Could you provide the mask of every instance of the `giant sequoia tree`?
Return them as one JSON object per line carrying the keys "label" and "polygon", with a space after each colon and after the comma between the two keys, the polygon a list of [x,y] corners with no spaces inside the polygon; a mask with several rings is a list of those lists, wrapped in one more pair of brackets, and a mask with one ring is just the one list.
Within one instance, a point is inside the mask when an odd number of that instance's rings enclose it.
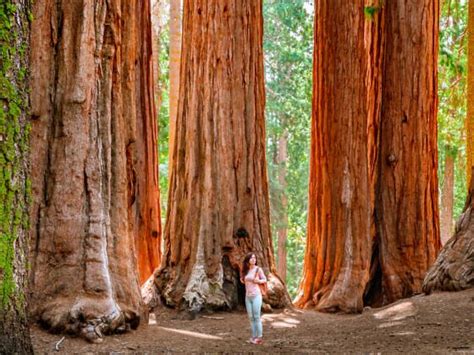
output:
{"label": "giant sequoia tree", "polygon": [[27,279],[28,200],[29,196],[27,177],[28,130],[27,117],[28,102],[27,85],[29,25],[30,1],[3,1],[0,7],[0,112],[0,258],[0,354],[28,354],[33,353],[27,321],[26,283]]}
{"label": "giant sequoia tree", "polygon": [[57,331],[83,332],[85,336],[94,338],[102,333],[136,326],[142,313],[138,269],[141,281],[147,278],[159,261],[160,222],[159,217],[155,112],[153,102],[150,16],[149,0],[75,1],[35,0],[32,36],[32,148],[32,186],[34,201],[31,211],[32,267],[32,315],[48,328]]}
{"label": "giant sequoia tree", "polygon": [[348,311],[362,309],[362,294],[369,275],[369,199],[367,119],[368,115],[364,74],[368,64],[364,41],[364,15],[362,11],[353,11],[363,9],[364,0],[354,1],[319,1],[316,6],[314,65],[314,90],[312,131],[307,246],[304,271],[300,292],[296,304],[318,303],[318,309],[331,309],[335,307]]}
{"label": "giant sequoia tree", "polygon": [[166,304],[196,311],[206,308],[228,309],[235,307],[239,300],[239,267],[242,257],[249,251],[255,252],[270,281],[270,292],[266,302],[276,306],[285,304],[289,301],[284,286],[276,274],[270,233],[268,193],[265,154],[264,108],[265,100],[263,74],[262,39],[262,5],[260,0],[225,1],[221,0],[186,0],[184,4],[183,37],[179,101],[172,162],[167,221],[164,232],[165,248],[162,267],[155,275],[155,281]]}
{"label": "giant sequoia tree", "polygon": [[[304,274],[296,304],[302,307],[316,306],[318,310],[354,312],[362,310],[364,304],[384,304],[420,291],[424,274],[435,259],[440,245],[438,224],[436,118],[436,74],[439,3],[432,0],[407,0],[386,2],[372,1],[321,1],[316,3],[313,126],[311,158],[310,203]],[[364,12],[372,18],[364,21]]]}

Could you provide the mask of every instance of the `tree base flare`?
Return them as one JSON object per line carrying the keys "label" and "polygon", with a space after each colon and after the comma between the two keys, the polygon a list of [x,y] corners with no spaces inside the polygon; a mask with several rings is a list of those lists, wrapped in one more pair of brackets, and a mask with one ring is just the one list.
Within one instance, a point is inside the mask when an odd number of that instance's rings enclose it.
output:
{"label": "tree base flare", "polygon": [[123,333],[137,328],[140,322],[140,315],[135,311],[127,309],[122,309],[115,301],[110,298],[102,298],[85,297],[72,299],[63,298],[52,301],[46,304],[39,313],[38,320],[41,326],[52,333],[57,333],[64,332],[70,334],[79,335],[88,341],[96,343],[101,342],[104,335],[108,335],[116,333]]}
{"label": "tree base flare", "polygon": [[472,217],[472,207],[470,206],[462,215],[457,225],[455,234],[446,244],[441,251],[435,263],[426,275],[422,288],[424,293],[429,294],[434,291],[458,291],[474,287],[474,220]]}

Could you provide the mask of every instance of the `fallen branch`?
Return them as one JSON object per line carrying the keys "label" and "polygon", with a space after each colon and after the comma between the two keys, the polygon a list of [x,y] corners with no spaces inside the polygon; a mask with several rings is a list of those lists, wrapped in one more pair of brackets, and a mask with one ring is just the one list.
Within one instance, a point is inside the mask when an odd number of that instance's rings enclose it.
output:
{"label": "fallen branch", "polygon": [[64,336],[56,343],[55,348],[55,350],[58,351],[60,350],[59,347],[64,340],[65,340],[65,336]]}

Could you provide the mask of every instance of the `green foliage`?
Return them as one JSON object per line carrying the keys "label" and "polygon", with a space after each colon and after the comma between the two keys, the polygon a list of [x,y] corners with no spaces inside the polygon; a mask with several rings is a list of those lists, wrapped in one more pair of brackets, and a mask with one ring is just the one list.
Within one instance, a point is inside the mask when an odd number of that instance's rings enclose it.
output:
{"label": "green foliage", "polygon": [[[28,142],[29,128],[25,121],[25,112],[27,108],[26,71],[25,67],[27,59],[25,42],[27,44],[26,29],[18,27],[15,17],[22,18],[22,23],[27,23],[28,14],[22,14],[11,1],[4,1],[0,6],[0,307],[5,307],[13,293],[17,292],[14,277],[14,268],[15,250],[19,233],[28,227],[28,211],[27,207],[29,190],[27,181],[24,177],[26,172],[26,155],[28,151]],[[16,297],[17,301],[22,297]]]}
{"label": "green foliage", "polygon": [[[313,25],[313,2],[302,0],[285,1],[277,0],[264,0],[264,50],[265,56],[266,98],[267,160],[270,192],[272,231],[275,248],[278,228],[284,227],[284,214],[288,215],[287,264],[287,286],[291,296],[295,296],[302,270],[305,244],[307,211],[307,196],[311,116]],[[278,177],[280,167],[276,159],[279,139],[284,134],[288,134],[288,158],[284,165],[285,170],[286,188],[281,187]],[[288,205],[285,211],[282,205],[283,193],[288,198]]]}
{"label": "green foliage", "polygon": [[160,33],[159,61],[160,65],[160,73],[159,84],[161,91],[161,104],[159,110],[158,120],[159,134],[159,163],[160,197],[161,202],[162,218],[165,218],[167,205],[168,196],[169,160],[169,118],[170,113],[169,104],[169,43],[169,23],[167,22],[163,27]]}
{"label": "green foliage", "polygon": [[375,14],[380,10],[380,7],[376,6],[365,6],[364,9],[364,15],[365,15],[367,19],[373,19]]}
{"label": "green foliage", "polygon": [[461,213],[465,202],[466,192],[465,145],[464,122],[466,116],[467,64],[467,38],[466,34],[467,22],[467,1],[463,0],[443,1],[442,13],[440,24],[439,63],[439,91],[438,129],[439,173],[440,186],[443,186],[445,156],[449,155],[455,158],[454,209],[454,218],[457,219]]}

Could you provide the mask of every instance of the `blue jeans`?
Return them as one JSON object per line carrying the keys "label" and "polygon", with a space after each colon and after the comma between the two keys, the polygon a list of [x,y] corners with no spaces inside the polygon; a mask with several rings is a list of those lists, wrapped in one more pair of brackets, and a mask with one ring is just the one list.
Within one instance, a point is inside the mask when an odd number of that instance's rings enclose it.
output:
{"label": "blue jeans", "polygon": [[262,337],[262,325],[261,316],[262,296],[261,294],[254,296],[246,296],[245,301],[247,312],[250,320],[252,333],[252,337]]}

